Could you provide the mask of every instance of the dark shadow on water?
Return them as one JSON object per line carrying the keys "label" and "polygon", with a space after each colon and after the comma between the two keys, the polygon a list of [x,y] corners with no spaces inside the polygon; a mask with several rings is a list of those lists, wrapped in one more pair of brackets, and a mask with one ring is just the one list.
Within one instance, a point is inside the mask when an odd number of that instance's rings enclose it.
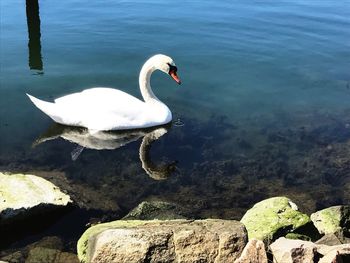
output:
{"label": "dark shadow on water", "polygon": [[26,0],[26,13],[27,17],[28,35],[29,63],[29,68],[32,70],[38,70],[39,72],[35,73],[39,75],[44,73],[42,71],[43,69],[43,65],[41,51],[41,35],[40,24],[39,5],[38,0]]}

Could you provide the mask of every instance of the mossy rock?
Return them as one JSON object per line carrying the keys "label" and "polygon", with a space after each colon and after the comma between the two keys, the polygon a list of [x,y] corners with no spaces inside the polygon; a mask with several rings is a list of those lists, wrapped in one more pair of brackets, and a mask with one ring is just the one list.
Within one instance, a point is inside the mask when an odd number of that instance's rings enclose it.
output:
{"label": "mossy rock", "polygon": [[0,172],[0,222],[16,217],[28,215],[30,211],[43,210],[47,208],[58,207],[64,207],[72,202],[69,196],[61,191],[59,188],[50,182],[38,176],[27,174],[12,174]]}
{"label": "mossy rock", "polygon": [[78,257],[81,262],[87,262],[87,259],[91,257],[88,254],[88,247],[89,239],[96,236],[100,233],[106,230],[114,228],[132,228],[137,226],[141,226],[145,224],[149,223],[149,221],[135,220],[116,220],[118,221],[114,221],[106,223],[99,224],[91,227],[86,230],[83,234],[78,241],[77,245],[77,249]]}
{"label": "mossy rock", "polygon": [[311,215],[311,219],[318,230],[322,234],[341,233],[346,235],[350,235],[350,206],[346,205],[342,206],[335,206],[324,209],[314,213]]}
{"label": "mossy rock", "polygon": [[274,197],[262,201],[256,204],[250,209],[246,213],[241,220],[247,229],[249,239],[255,238],[264,241],[265,243],[269,243],[279,237],[285,236],[288,233],[293,232],[299,228],[311,222],[309,217],[307,215],[300,212],[297,207],[291,200],[286,197]]}
{"label": "mossy rock", "polygon": [[155,219],[162,220],[183,219],[187,219],[186,213],[175,204],[167,202],[161,201],[144,201],[126,215],[122,220],[151,220]]}

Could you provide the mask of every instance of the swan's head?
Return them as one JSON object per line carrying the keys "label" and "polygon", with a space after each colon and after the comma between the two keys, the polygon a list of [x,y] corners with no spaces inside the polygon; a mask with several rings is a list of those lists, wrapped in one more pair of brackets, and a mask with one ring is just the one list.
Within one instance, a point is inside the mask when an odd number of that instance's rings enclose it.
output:
{"label": "swan's head", "polygon": [[168,74],[179,84],[181,84],[181,82],[177,74],[177,68],[173,60],[173,59],[168,56],[160,54],[159,54],[150,58],[150,60],[155,68],[156,69],[163,71],[164,73]]}

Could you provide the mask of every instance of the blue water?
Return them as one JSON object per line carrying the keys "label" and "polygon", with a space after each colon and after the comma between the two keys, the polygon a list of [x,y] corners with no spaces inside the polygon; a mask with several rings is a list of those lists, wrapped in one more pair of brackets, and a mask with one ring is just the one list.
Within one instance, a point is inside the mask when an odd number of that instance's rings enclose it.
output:
{"label": "blue water", "polygon": [[[350,177],[347,168],[350,113],[350,0],[331,1],[129,1],[39,1],[40,29],[37,24],[32,25],[34,42],[30,46],[25,1],[1,1],[0,84],[0,165],[2,170],[25,171],[63,171],[71,181],[89,185],[99,190],[109,189],[111,198],[122,204],[126,211],[144,200],[154,198],[192,206],[196,217],[238,218],[255,202],[274,195],[286,195],[299,202],[305,211],[310,212],[326,206],[349,202]],[[53,123],[30,103],[25,93],[47,100],[95,86],[117,87],[139,98],[138,73],[145,60],[155,53],[163,53],[172,57],[177,64],[183,84],[179,87],[164,74],[157,72],[152,76],[152,86],[157,96],[167,104],[182,125],[175,125],[152,146],[152,157],[157,163],[177,160],[177,172],[167,180],[155,181],[142,169],[138,154],[141,139],[116,150],[83,150],[75,162],[70,157],[77,144],[60,139],[44,143],[34,148],[32,144]]]}

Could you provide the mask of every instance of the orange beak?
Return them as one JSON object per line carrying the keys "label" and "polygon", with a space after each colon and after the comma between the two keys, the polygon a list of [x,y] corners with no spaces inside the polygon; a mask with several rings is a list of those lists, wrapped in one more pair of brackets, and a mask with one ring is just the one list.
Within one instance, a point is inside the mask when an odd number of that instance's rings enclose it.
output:
{"label": "orange beak", "polygon": [[172,71],[169,73],[172,78],[180,85],[181,83],[181,81],[177,75],[178,74],[174,71]]}

